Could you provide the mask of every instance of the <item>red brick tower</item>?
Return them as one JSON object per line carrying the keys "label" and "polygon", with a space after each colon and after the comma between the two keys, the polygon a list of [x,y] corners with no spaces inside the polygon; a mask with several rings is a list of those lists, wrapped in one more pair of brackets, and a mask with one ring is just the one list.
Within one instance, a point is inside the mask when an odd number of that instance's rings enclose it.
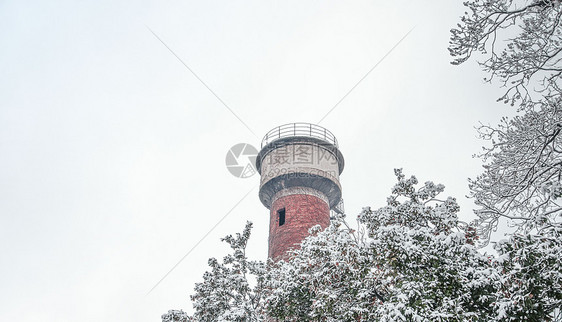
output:
{"label": "red brick tower", "polygon": [[262,142],[261,149],[256,160],[256,167],[261,175],[259,196],[261,201],[270,211],[269,247],[268,256],[275,261],[286,258],[287,251],[298,246],[307,235],[309,228],[318,224],[324,229],[330,224],[330,209],[340,212],[341,198],[341,189],[339,178],[344,166],[344,159],[338,148],[337,140],[331,132],[317,125],[305,123],[292,123],[277,127],[266,134]]}

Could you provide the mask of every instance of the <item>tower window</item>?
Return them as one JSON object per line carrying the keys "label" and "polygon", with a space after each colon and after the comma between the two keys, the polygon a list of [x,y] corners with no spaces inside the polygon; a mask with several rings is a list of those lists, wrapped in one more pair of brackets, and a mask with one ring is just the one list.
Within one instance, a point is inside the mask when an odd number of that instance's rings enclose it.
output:
{"label": "tower window", "polygon": [[279,223],[279,226],[281,226],[285,224],[285,208],[282,208],[277,211]]}

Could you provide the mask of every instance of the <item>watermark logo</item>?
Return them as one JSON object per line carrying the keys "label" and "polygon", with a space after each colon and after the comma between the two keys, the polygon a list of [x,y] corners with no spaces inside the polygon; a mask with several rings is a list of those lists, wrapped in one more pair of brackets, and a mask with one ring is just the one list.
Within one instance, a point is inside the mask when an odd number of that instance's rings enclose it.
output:
{"label": "watermark logo", "polygon": [[230,173],[236,177],[241,178],[248,178],[252,176],[257,172],[256,170],[255,163],[258,151],[255,147],[249,144],[245,143],[240,143],[233,146],[227,153],[225,163],[226,161],[226,166]]}

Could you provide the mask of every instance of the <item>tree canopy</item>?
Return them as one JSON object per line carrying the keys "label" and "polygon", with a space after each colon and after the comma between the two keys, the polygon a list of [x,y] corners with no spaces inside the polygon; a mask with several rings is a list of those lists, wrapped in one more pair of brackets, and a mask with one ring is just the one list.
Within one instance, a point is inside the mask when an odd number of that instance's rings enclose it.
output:
{"label": "tree canopy", "polygon": [[562,304],[562,266],[559,259],[562,255],[562,231],[557,227],[544,228],[542,235],[532,234],[513,234],[495,245],[498,256],[479,253],[476,243],[478,237],[473,226],[464,224],[458,220],[459,207],[454,197],[440,198],[445,186],[429,181],[420,186],[416,177],[406,177],[399,168],[395,172],[397,180],[385,205],[375,210],[364,208],[357,218],[358,228],[352,230],[343,215],[333,219],[331,225],[323,231],[320,226],[313,227],[299,249],[293,250],[288,258],[279,262],[248,260],[245,251],[250,236],[252,224],[248,222],[242,233],[222,239],[231,246],[231,252],[220,261],[214,258],[209,259],[210,271],[206,272],[191,298],[195,312],[191,317],[182,311],[170,311],[162,316],[163,322],[178,321],[313,321],[486,321],[555,320]]}

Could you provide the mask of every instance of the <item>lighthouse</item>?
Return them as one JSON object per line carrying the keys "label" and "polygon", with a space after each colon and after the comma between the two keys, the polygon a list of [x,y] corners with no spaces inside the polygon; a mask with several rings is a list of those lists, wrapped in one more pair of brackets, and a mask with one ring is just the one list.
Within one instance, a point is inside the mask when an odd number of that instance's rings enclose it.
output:
{"label": "lighthouse", "polygon": [[287,258],[289,250],[297,248],[308,234],[308,230],[315,225],[319,225],[324,229],[330,224],[330,212],[343,213],[342,191],[339,179],[344,167],[344,160],[335,137],[330,131],[318,125],[307,123],[291,123],[276,127],[267,133],[262,140],[261,149],[256,158],[256,168],[260,174],[260,184],[259,197],[264,206],[269,209],[270,222],[269,226],[268,257],[276,261]]}

